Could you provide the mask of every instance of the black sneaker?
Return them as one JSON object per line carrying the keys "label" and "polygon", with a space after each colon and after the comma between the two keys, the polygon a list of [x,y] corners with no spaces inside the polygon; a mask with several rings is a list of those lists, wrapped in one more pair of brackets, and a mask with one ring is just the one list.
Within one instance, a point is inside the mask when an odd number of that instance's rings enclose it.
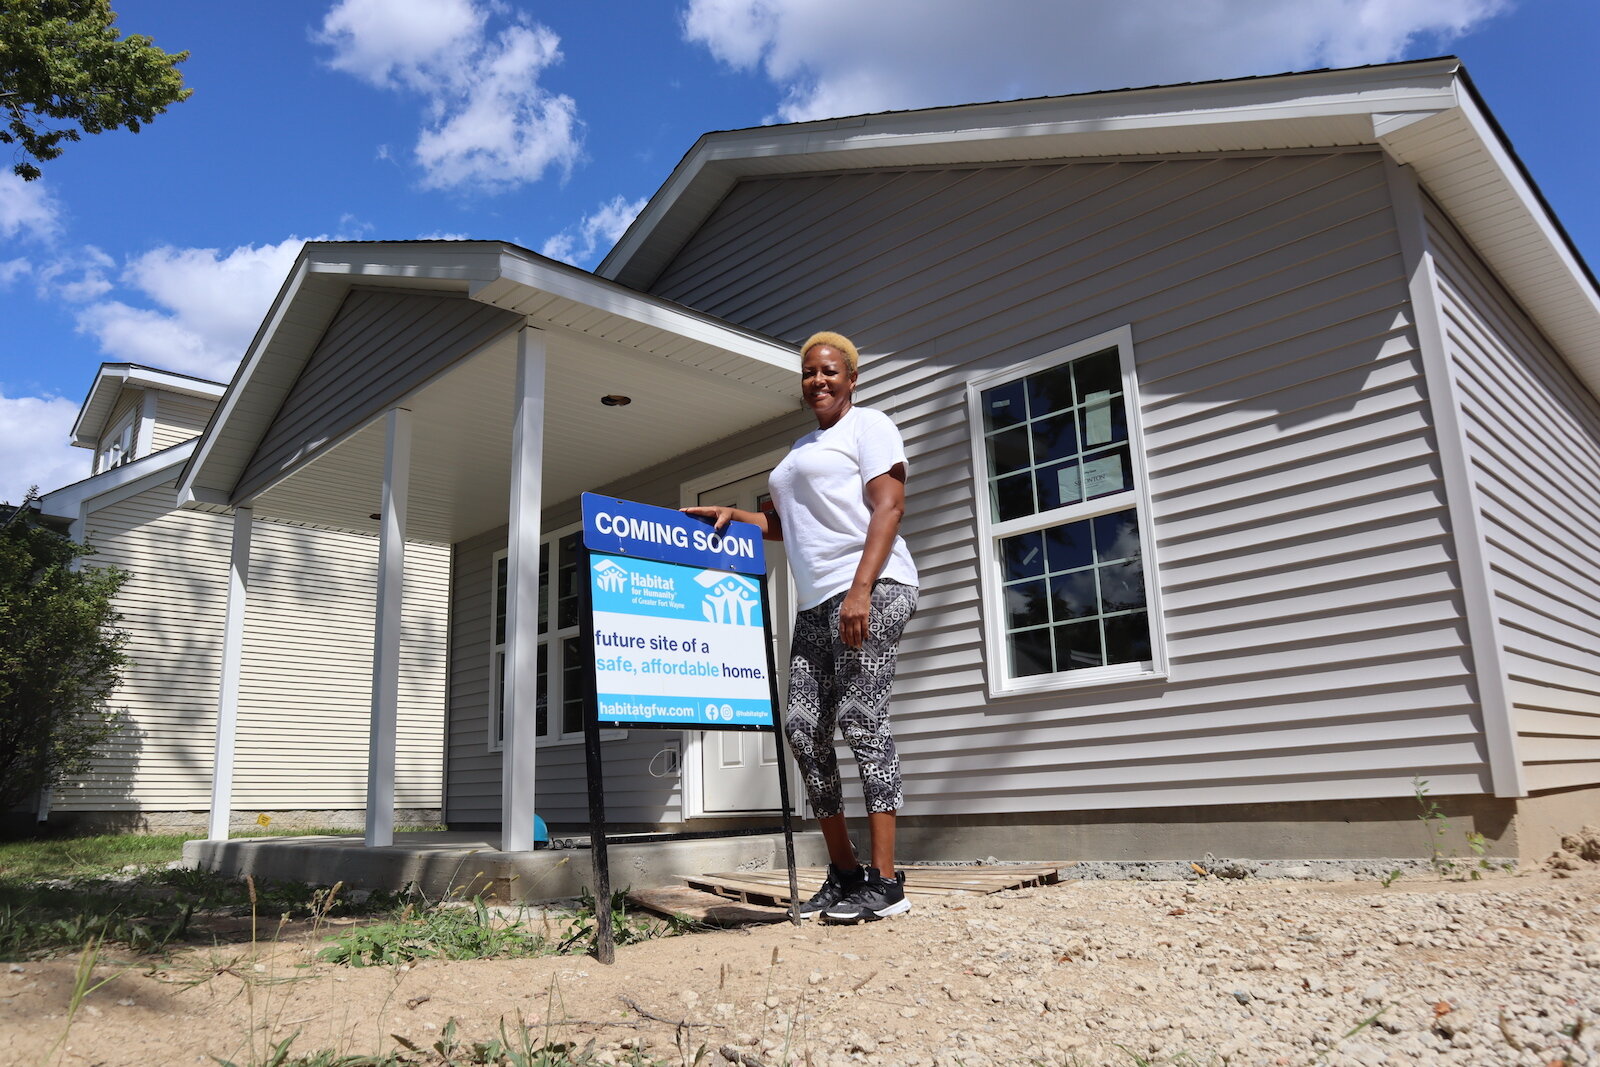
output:
{"label": "black sneaker", "polygon": [[874,920],[907,912],[911,906],[904,893],[905,872],[899,870],[893,878],[883,878],[875,867],[866,867],[864,881],[837,904],[825,910],[824,917],[830,923],[854,923]]}
{"label": "black sneaker", "polygon": [[842,871],[830,862],[826,879],[817,893],[799,906],[798,913],[800,919],[813,918],[837,904],[863,883],[865,876],[865,869],[859,866],[849,871]]}

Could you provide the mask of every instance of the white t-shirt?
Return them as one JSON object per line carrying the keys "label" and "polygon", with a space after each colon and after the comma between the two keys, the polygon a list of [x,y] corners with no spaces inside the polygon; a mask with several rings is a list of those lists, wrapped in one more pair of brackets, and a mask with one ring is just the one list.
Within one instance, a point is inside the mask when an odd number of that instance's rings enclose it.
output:
{"label": "white t-shirt", "polygon": [[[876,410],[854,406],[832,426],[803,435],[769,476],[769,489],[780,518],[783,539],[796,586],[799,611],[814,607],[851,587],[864,549],[871,514],[865,497],[865,483],[906,461],[902,437],[889,417]],[[890,555],[878,577],[916,587],[919,577],[903,538],[897,535]]]}

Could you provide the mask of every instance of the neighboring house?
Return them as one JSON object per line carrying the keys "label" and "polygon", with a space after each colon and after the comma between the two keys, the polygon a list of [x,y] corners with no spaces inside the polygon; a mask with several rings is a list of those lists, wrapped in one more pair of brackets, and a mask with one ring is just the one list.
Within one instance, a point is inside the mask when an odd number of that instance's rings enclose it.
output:
{"label": "neighboring house", "polygon": [[[94,451],[93,476],[44,495],[42,513],[70,524],[71,537],[96,549],[88,564],[117,566],[130,574],[115,603],[128,637],[128,663],[111,701],[127,718],[93,772],[55,788],[41,813],[53,822],[174,831],[204,826],[211,802],[223,622],[226,605],[232,523],[213,514],[176,509],[176,480],[226,389],[220,384],[130,364],[104,364],[73,427],[72,444]],[[371,693],[374,536],[261,521],[254,523],[252,636],[243,648],[234,799],[241,823],[269,813],[278,825],[359,826],[365,803],[365,765]],[[401,704],[401,753],[397,797],[409,821],[439,821],[444,685],[443,661],[448,550],[445,546],[413,545],[407,608],[412,618]]]}
{"label": "neighboring house", "polygon": [[[1600,303],[1595,282],[1453,58],[1385,66],[906,112],[710,134],[694,146],[595,274],[498,242],[310,243],[299,258],[178,486],[185,507],[364,532],[381,487],[389,539],[378,577],[393,598],[414,539],[452,545],[445,819],[451,826],[503,825],[505,848],[530,848],[534,807],[554,825],[585,820],[574,531],[583,489],[671,506],[698,501],[760,506],[767,470],[809,423],[797,400],[798,340],[822,327],[848,333],[863,347],[860,400],[895,417],[911,459],[906,535],[923,576],[921,603],[904,644],[893,717],[908,784],[901,852],[912,857],[1388,856],[1418,853],[1418,778],[1455,822],[1526,858],[1600,812],[1600,403]],[[608,815],[621,826],[695,829],[770,823],[770,752],[755,735],[633,731],[607,735]],[[376,692],[397,685],[395,651],[409,632],[379,610]],[[779,619],[786,616],[781,545],[771,546]],[[388,839],[383,803],[369,808],[368,840]],[[372,760],[383,767],[391,731],[379,727]],[[227,639],[252,641],[251,615]]]}

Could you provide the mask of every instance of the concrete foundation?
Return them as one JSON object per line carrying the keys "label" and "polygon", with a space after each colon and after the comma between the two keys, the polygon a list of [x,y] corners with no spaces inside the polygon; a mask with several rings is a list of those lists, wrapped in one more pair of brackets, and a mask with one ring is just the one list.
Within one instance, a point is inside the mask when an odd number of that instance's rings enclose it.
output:
{"label": "concrete foundation", "polygon": [[[592,852],[586,848],[509,853],[499,851],[499,835],[425,831],[405,834],[393,847],[367,848],[359,837],[264,838],[185,842],[185,865],[239,877],[248,874],[261,881],[287,881],[394,890],[413,884],[431,899],[479,896],[507,903],[534,903],[575,897],[592,885]],[[784,836],[780,833],[681,841],[629,843],[624,839],[613,842],[608,851],[612,889],[651,888],[677,884],[682,875],[785,867]],[[803,867],[826,864],[825,847],[819,832],[795,833],[796,862]]]}
{"label": "concrete foundation", "polygon": [[1517,841],[1521,860],[1525,863],[1538,863],[1560,847],[1560,836],[1573,833],[1585,826],[1600,826],[1600,785],[1544,793],[1519,799],[1516,823]]}
{"label": "concrete foundation", "polygon": [[[1430,856],[1433,831],[1420,822],[1421,807],[1415,797],[1095,811],[901,818],[897,853],[908,858],[957,861],[992,857],[1006,861],[1090,860],[1095,861],[1196,861],[1205,855],[1266,860],[1357,860]],[[1522,854],[1518,841],[1518,800],[1478,796],[1433,797],[1449,827],[1437,843],[1445,856],[1474,857],[1465,835],[1483,833],[1491,857],[1517,860]],[[1555,823],[1557,812],[1552,808],[1548,821]]]}

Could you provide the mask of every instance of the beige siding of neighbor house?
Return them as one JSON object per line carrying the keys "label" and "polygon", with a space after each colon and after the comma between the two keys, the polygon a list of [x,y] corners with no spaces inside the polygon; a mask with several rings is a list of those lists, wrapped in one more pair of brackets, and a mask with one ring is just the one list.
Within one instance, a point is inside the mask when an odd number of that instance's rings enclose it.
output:
{"label": "beige siding of neighbor house", "polygon": [[[1405,796],[1419,773],[1438,795],[1487,792],[1489,779],[1448,519],[1391,201],[1378,153],[1341,152],[896,171],[748,180],[736,186],[651,291],[754,329],[797,341],[816,328],[848,333],[865,350],[858,401],[890,413],[906,438],[911,472],[904,529],[922,575],[922,599],[903,646],[894,712],[912,816]],[[1134,339],[1170,665],[1168,680],[994,698],[988,692],[982,641],[975,494],[964,383],[972,375],[1006,367],[1128,324]],[[708,448],[729,464],[790,435]]]}
{"label": "beige siding of neighbor house", "polygon": [[[449,770],[446,816],[451,825],[501,822],[502,753],[488,750],[491,672],[491,594],[495,555],[506,547],[506,529],[500,528],[456,545],[451,607]],[[681,806],[676,775],[658,777],[650,772],[652,760],[665,747],[678,748],[675,731],[636,730],[604,742],[605,801],[608,824],[652,824],[680,819]],[[588,824],[585,750],[581,741],[540,742],[536,766],[536,812],[551,825],[570,827]],[[547,513],[545,529],[556,529],[556,524]],[[573,516],[559,519],[562,524],[573,521]]]}
{"label": "beige siding of neighbor house", "polygon": [[[248,809],[357,809],[365,807],[366,745],[370,698],[377,539],[259,521],[255,522],[241,689],[234,803]],[[174,481],[88,514],[85,535],[98,551],[93,562],[124,568],[131,576],[117,598],[130,659],[111,703],[126,710],[127,722],[91,775],[59,789],[52,805],[62,811],[202,810],[209,808],[217,694],[232,521],[228,516],[173,509]],[[397,761],[397,805],[432,808],[440,804],[448,548],[411,542],[407,547],[404,650]]]}
{"label": "beige siding of neighbor house", "polygon": [[195,397],[158,390],[152,440],[152,450],[158,451],[197,437],[204,431],[217,403],[214,399]]}
{"label": "beige siding of neighbor house", "polygon": [[1425,203],[1429,247],[1435,266],[1445,345],[1457,393],[1506,668],[1508,696],[1527,788],[1534,792],[1600,783],[1600,403],[1578,380],[1437,206]]}
{"label": "beige siding of neighbor house", "polygon": [[361,426],[461,358],[523,321],[524,317],[463,297],[437,296],[424,293],[398,293],[356,289],[349,294],[295,382],[241,478],[234,499],[245,500],[342,435]]}

